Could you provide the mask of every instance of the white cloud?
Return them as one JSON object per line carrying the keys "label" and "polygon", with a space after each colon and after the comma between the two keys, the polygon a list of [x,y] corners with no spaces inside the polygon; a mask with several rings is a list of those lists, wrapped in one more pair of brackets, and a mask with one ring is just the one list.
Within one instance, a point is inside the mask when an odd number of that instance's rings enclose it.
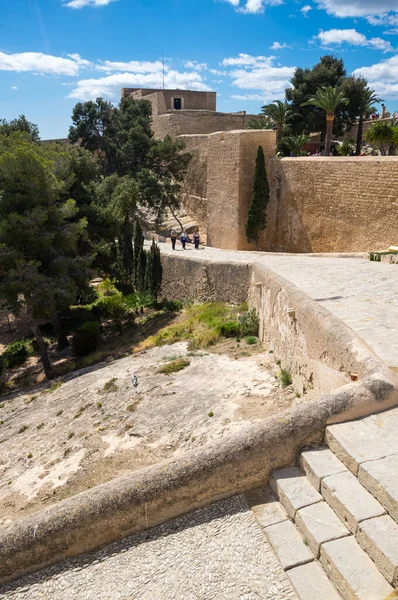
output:
{"label": "white cloud", "polygon": [[333,29],[326,31],[320,31],[319,35],[317,36],[323,46],[341,45],[341,44],[345,43],[356,46],[369,47],[386,52],[391,52],[393,49],[390,42],[382,39],[383,38],[366,38],[366,36],[358,32],[354,29]]}
{"label": "white cloud", "polygon": [[30,52],[11,54],[0,52],[0,70],[6,71],[25,72],[32,72],[36,74],[49,74],[58,75],[75,76],[79,74],[80,68],[90,66],[89,61],[85,61],[77,54],[68,55],[69,58],[58,57],[41,53],[34,52]]}
{"label": "white cloud", "polygon": [[217,69],[209,69],[209,72],[215,75],[222,76],[226,76],[227,74],[227,72],[226,71],[222,71]]}
{"label": "white cloud", "polygon": [[106,6],[116,0],[68,0],[64,2],[64,6],[74,9],[80,9],[86,7],[101,7]]}
{"label": "white cloud", "polygon": [[302,13],[306,16],[308,15],[308,14],[312,9],[313,8],[309,5],[305,5],[300,9]]}
{"label": "white cloud", "polygon": [[398,15],[397,0],[317,0],[318,6],[326,10],[330,14],[339,17],[365,17],[375,25],[379,18],[388,23],[390,18],[395,19]]}
{"label": "white cloud", "polygon": [[[93,78],[78,81],[77,86],[67,97],[83,100],[92,100],[98,97],[103,97],[112,100],[118,99],[122,87],[138,87],[160,89],[162,86],[163,75],[161,69],[160,71],[146,74],[138,73],[118,73],[97,79]],[[165,87],[172,89],[190,89],[200,91],[211,91],[211,88],[206,85],[198,72],[180,72],[173,70],[169,70],[165,75]]]}
{"label": "white cloud", "polygon": [[248,94],[244,95],[232,95],[231,98],[234,99],[244,101],[250,101],[263,102],[264,100],[264,96],[260,94]]}
{"label": "white cloud", "polygon": [[368,79],[371,88],[375,89],[379,96],[385,99],[398,99],[398,55],[395,56],[370,66],[362,67],[357,69],[352,73],[355,75],[361,75]]}
{"label": "white cloud", "polygon": [[255,14],[262,13],[266,6],[275,6],[279,5],[284,4],[284,0],[242,0],[242,4],[240,0],[223,0],[231,4],[240,12],[248,14]]}
{"label": "white cloud", "polygon": [[273,43],[270,47],[270,49],[274,50],[291,49],[293,47],[285,43],[273,42]]}
{"label": "white cloud", "polygon": [[[151,73],[158,72],[163,70],[163,63],[160,61],[156,61],[152,62],[148,61],[138,61],[122,62],[104,61],[97,65],[95,69],[107,72],[118,71],[140,73]],[[168,70],[168,66],[166,65],[164,66],[166,72]]]}
{"label": "white cloud", "polygon": [[184,66],[187,68],[189,68],[193,69],[197,71],[207,70],[208,68],[207,63],[200,63],[196,61],[191,61],[189,60],[184,62]]}
{"label": "white cloud", "polygon": [[19,89],[17,86],[11,86],[10,90],[11,89],[15,91]]}
{"label": "white cloud", "polygon": [[294,73],[295,67],[278,66],[274,66],[275,56],[253,56],[242,53],[234,58],[225,58],[222,63],[225,67],[235,67],[228,73],[232,79],[232,85],[242,90],[254,90],[255,94],[246,94],[238,99],[256,99],[260,96],[262,101],[270,101],[285,97],[285,89],[290,86],[290,80]]}

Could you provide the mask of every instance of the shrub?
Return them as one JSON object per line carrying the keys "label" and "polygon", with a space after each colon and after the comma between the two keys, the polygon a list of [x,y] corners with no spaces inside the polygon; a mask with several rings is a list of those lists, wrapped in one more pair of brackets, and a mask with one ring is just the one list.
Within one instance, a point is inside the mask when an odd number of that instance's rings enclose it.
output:
{"label": "shrub", "polygon": [[117,289],[110,279],[106,278],[99,284],[98,285],[96,289],[97,292],[100,297],[109,297],[119,293]]}
{"label": "shrub", "polygon": [[158,370],[158,374],[159,373],[168,375],[179,371],[184,369],[185,368],[190,365],[190,361],[189,360],[184,358],[181,358],[174,361],[170,362],[165,365],[164,365]]}
{"label": "shrub", "polygon": [[245,338],[246,343],[249,345],[253,345],[257,343],[258,339],[257,337],[253,336],[249,336]]}
{"label": "shrub", "polygon": [[163,311],[168,312],[177,312],[183,309],[183,304],[181,301],[177,300],[172,300],[164,299],[161,304],[161,307]]}
{"label": "shrub", "polygon": [[97,301],[96,305],[99,310],[102,317],[114,321],[118,328],[121,330],[123,321],[127,318],[129,310],[128,306],[120,292],[111,296],[105,296]]}
{"label": "shrub", "polygon": [[258,336],[259,330],[259,318],[255,309],[250,310],[243,318],[240,324],[240,331],[242,337],[253,336]]}
{"label": "shrub", "polygon": [[13,368],[21,365],[25,363],[29,355],[28,343],[24,339],[19,341],[15,341],[10,343],[2,355],[2,362],[5,368]]}
{"label": "shrub", "polygon": [[76,331],[72,338],[72,351],[77,356],[85,356],[97,349],[100,338],[99,324],[94,321],[88,321]]}
{"label": "shrub", "polygon": [[227,337],[234,337],[239,336],[240,330],[239,323],[236,321],[229,321],[225,323],[224,323],[219,326],[219,331],[222,336]]}
{"label": "shrub", "polygon": [[290,372],[284,369],[281,369],[280,379],[283,387],[286,387],[292,384],[292,378]]}

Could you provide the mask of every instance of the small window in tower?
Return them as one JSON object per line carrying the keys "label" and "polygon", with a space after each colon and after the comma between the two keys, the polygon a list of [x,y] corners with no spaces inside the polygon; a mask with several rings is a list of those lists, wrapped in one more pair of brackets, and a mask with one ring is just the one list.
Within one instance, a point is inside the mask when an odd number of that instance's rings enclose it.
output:
{"label": "small window in tower", "polygon": [[182,106],[182,99],[180,98],[174,98],[174,110],[181,110]]}

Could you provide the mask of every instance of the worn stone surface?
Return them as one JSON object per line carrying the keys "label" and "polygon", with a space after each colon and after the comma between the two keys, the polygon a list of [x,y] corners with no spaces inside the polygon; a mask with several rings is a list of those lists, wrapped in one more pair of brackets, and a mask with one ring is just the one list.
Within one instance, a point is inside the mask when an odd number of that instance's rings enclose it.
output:
{"label": "worn stone surface", "polygon": [[307,540],[310,547],[315,556],[319,558],[320,546],[324,543],[336,539],[350,535],[350,533],[336,514],[326,502],[320,502],[304,508],[296,513],[295,523],[303,538]]}
{"label": "worn stone surface", "polygon": [[288,520],[277,524],[266,527],[265,532],[284,569],[286,570],[312,561],[314,557],[308,546],[304,542],[294,525],[290,520]]}
{"label": "worn stone surface", "polygon": [[0,589],[0,597],[22,600],[32,600],[39,598],[46,600],[158,600],[218,599],[231,600],[297,600],[297,596],[260,528],[243,499],[240,495],[186,515],[161,526],[127,538],[98,552],[68,561],[17,581]]}
{"label": "worn stone surface", "polygon": [[374,561],[380,571],[389,583],[395,587],[398,587],[398,525],[388,514],[374,519],[367,520],[359,524],[357,536],[357,540],[360,545]]}
{"label": "worn stone surface", "polygon": [[265,486],[245,493],[245,498],[247,502],[261,526],[264,527],[282,522],[289,519],[285,510],[276,497],[270,486]]}
{"label": "worn stone surface", "polygon": [[352,536],[328,542],[322,546],[321,550],[320,561],[325,571],[345,600],[383,600],[392,590],[392,588],[378,571],[374,563],[369,557],[360,547],[353,536]]}
{"label": "worn stone surface", "polygon": [[[358,473],[359,465],[364,462],[379,459],[392,454],[398,453],[398,437],[395,429],[395,435],[390,431],[378,425],[378,420],[365,418],[358,421],[338,424],[329,426],[326,431],[326,440],[330,448],[336,455],[354,474]],[[382,422],[387,418],[378,415],[379,421]]]}
{"label": "worn stone surface", "polygon": [[301,469],[297,467],[284,468],[273,472],[270,481],[271,487],[279,498],[290,518],[294,519],[297,511],[299,509],[322,500],[322,497],[314,488],[306,477]]}
{"label": "worn stone surface", "polygon": [[343,463],[334,455],[328,447],[322,447],[318,448],[305,450],[300,454],[300,464],[307,477],[318,492],[321,488],[321,481],[327,476],[337,474],[346,471],[347,469]]}
{"label": "worn stone surface", "polygon": [[392,517],[398,522],[398,456],[394,455],[380,460],[367,462],[362,464],[359,471],[359,480],[370,493],[378,499],[380,503],[384,506]]}
{"label": "worn stone surface", "polygon": [[357,530],[358,523],[364,520],[384,514],[385,510],[381,505],[360,483],[352,473],[348,472],[326,477],[322,482],[321,488],[322,494],[326,501],[342,520],[350,531],[355,534]]}
{"label": "worn stone surface", "polygon": [[341,600],[341,597],[326,575],[321,566],[317,561],[315,561],[292,569],[288,571],[288,575],[301,600]]}

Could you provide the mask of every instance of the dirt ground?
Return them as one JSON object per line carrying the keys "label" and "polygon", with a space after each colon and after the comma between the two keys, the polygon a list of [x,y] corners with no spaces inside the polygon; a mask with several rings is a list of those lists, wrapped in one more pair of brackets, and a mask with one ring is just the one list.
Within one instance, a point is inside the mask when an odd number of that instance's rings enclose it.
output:
{"label": "dirt ground", "polygon": [[[73,373],[43,392],[32,395],[21,394],[2,400],[0,407],[0,523],[14,519],[109,480],[121,474],[147,466],[204,444],[242,426],[243,422],[261,419],[299,402],[292,388],[281,389],[274,358],[258,345],[252,346],[230,340],[222,342],[210,351],[188,352],[186,342],[160,347],[108,363],[100,363],[82,372]],[[179,357],[185,357],[191,362],[186,368],[170,375],[159,373],[159,368]],[[132,369],[138,377],[138,387],[134,388],[131,381]]]}

